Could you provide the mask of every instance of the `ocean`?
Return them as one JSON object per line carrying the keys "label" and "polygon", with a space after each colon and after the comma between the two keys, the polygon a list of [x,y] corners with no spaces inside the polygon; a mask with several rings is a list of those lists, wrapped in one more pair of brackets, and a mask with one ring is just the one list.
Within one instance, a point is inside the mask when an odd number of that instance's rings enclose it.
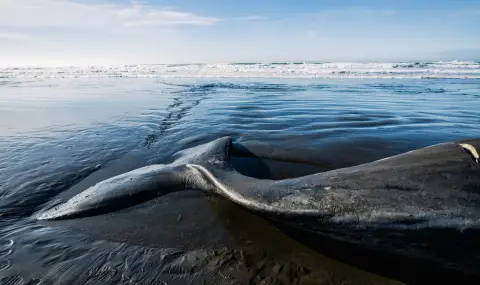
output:
{"label": "ocean", "polygon": [[280,230],[273,224],[225,200],[193,191],[171,194],[117,212],[95,217],[59,222],[37,222],[34,217],[36,212],[59,201],[71,189],[83,189],[109,177],[146,165],[167,162],[175,152],[228,135],[238,144],[268,146],[280,161],[269,163],[269,169],[258,170],[248,158],[237,158],[238,170],[259,178],[282,179],[363,163],[438,143],[480,137],[480,62],[349,63],[260,63],[62,67],[1,68],[0,74],[0,284],[15,284],[400,284],[401,278],[340,260],[333,254],[312,249]]}

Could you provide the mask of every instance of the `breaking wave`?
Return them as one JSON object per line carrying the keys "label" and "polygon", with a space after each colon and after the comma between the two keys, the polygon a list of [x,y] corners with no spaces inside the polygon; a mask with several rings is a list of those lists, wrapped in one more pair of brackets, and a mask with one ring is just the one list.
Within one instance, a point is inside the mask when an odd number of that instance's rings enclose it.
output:
{"label": "breaking wave", "polygon": [[46,67],[42,68],[34,67],[0,68],[0,79],[67,78],[120,78],[124,77],[129,78],[341,78],[404,78],[435,79],[439,78],[446,79],[450,78],[461,79],[480,79],[480,62],[470,61],[458,61],[440,62],[396,62],[386,63],[336,62],[303,62],[281,63],[242,63],[220,64],[159,64],[137,65],[97,66],[78,67],[74,66],[62,67]]}

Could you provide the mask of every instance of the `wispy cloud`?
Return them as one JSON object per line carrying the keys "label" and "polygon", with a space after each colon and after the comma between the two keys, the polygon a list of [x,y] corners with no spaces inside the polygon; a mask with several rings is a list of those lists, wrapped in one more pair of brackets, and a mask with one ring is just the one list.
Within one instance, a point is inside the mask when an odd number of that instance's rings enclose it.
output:
{"label": "wispy cloud", "polygon": [[218,18],[202,16],[187,12],[177,11],[167,8],[162,9],[143,5],[136,1],[133,1],[131,6],[118,9],[112,9],[114,14],[124,21],[125,25],[131,26],[140,25],[175,25],[179,24],[202,25],[212,25],[222,20]]}
{"label": "wispy cloud", "polygon": [[2,0],[0,3],[0,26],[15,27],[83,27],[90,28],[101,27],[103,28],[110,27],[144,25],[149,25],[153,26],[162,25],[213,25],[221,20],[214,17],[203,16],[192,13],[154,6],[144,5],[136,1],[126,4],[121,5],[117,4],[90,4],[77,2],[70,0]]}

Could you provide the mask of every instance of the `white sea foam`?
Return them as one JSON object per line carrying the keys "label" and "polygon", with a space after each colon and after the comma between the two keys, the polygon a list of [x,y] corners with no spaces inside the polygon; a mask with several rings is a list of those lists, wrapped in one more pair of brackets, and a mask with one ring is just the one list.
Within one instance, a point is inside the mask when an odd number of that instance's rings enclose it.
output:
{"label": "white sea foam", "polygon": [[21,68],[0,68],[0,79],[66,78],[102,78],[106,77],[147,78],[220,78],[224,77],[243,78],[463,78],[480,79],[480,62],[466,61],[467,62],[453,61],[449,62],[415,62],[369,63],[347,62],[312,63],[285,63],[217,64],[145,65],[99,66],[79,67]]}

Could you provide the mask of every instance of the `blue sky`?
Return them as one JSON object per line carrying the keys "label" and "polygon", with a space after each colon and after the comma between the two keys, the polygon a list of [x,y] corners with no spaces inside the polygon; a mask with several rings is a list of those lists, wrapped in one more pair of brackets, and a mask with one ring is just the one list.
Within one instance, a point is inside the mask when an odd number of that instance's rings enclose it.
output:
{"label": "blue sky", "polygon": [[374,0],[368,1],[339,0],[335,1],[277,0],[135,0],[0,0],[0,65],[73,65],[106,64],[222,62],[321,61],[374,61],[480,59],[480,1],[470,0]]}

